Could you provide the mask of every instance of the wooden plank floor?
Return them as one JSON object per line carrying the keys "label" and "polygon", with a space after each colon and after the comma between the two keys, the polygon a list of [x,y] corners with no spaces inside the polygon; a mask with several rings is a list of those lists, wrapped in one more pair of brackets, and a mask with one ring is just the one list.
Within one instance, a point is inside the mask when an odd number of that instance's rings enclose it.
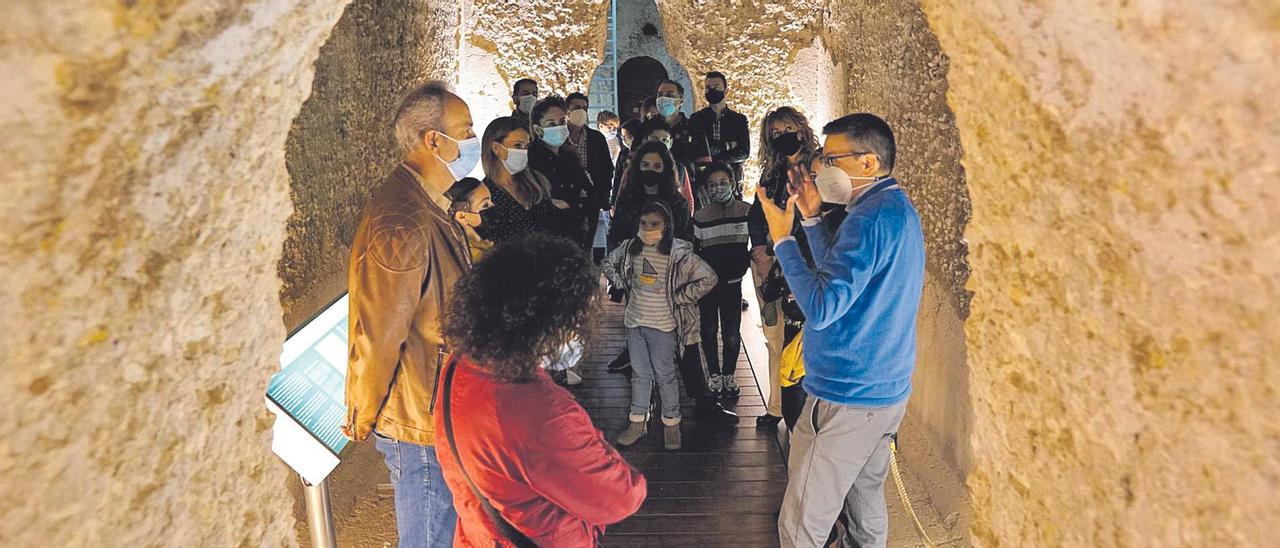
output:
{"label": "wooden plank floor", "polygon": [[[634,446],[620,449],[623,455],[647,476],[649,496],[637,514],[608,528],[605,540],[606,546],[777,546],[776,515],[787,480],[784,463],[775,434],[754,430],[755,417],[764,414],[764,403],[745,352],[740,355],[735,374],[742,391],[737,404],[725,403],[743,417],[736,426],[701,424],[694,415],[692,403],[682,388],[682,450],[669,452],[662,448],[662,426],[656,416],[650,423],[648,434]],[[572,390],[610,441],[626,426],[630,397],[630,381],[626,375],[608,372],[605,365],[625,348],[625,336],[622,324],[622,306],[608,302],[593,347],[583,363],[584,383]]]}

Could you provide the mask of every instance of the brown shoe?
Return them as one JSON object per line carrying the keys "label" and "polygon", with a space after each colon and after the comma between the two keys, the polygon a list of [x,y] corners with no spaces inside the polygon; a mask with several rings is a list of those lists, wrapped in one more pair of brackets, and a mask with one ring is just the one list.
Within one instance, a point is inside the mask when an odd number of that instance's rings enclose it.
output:
{"label": "brown shoe", "polygon": [[647,430],[647,421],[630,421],[627,428],[616,438],[615,442],[617,446],[627,447],[632,445],[645,435]]}
{"label": "brown shoe", "polygon": [[667,450],[681,450],[682,444],[680,426],[680,418],[672,419],[663,418],[664,428],[664,448]]}

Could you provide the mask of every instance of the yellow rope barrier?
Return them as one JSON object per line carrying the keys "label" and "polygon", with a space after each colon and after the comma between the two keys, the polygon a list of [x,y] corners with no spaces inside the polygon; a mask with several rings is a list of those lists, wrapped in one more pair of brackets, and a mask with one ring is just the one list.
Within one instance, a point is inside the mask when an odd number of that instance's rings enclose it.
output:
{"label": "yellow rope barrier", "polygon": [[[890,460],[891,472],[898,492],[905,507],[912,518],[917,530],[928,548],[937,548],[939,544],[933,541],[922,524],[906,492],[904,481],[902,479],[897,459],[897,446],[896,435],[890,439]],[[940,544],[949,544],[956,542],[961,539],[947,540]]]}

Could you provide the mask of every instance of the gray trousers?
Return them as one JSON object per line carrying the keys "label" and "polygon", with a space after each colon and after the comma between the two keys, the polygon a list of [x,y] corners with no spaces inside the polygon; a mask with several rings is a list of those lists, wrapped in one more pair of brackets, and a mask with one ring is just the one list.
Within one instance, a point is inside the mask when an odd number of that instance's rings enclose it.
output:
{"label": "gray trousers", "polygon": [[658,384],[663,418],[669,419],[680,418],[680,395],[677,360],[677,340],[675,332],[665,332],[647,327],[626,328],[628,348],[633,372],[631,382],[632,392],[630,416],[647,416],[654,383]]}
{"label": "gray trousers", "polygon": [[783,547],[820,547],[825,542],[842,508],[847,510],[851,522],[848,537],[842,540],[844,546],[873,547],[881,548],[887,545],[888,519],[883,487],[889,465],[889,437],[896,432],[905,412],[906,402],[886,407],[869,408],[847,406],[809,397],[792,434],[788,463],[788,481],[778,522],[780,541]]}

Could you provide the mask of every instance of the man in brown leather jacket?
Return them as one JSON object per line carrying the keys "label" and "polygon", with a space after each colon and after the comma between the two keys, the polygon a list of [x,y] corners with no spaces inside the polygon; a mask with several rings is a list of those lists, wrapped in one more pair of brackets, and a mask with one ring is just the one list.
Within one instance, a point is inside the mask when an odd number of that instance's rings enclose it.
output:
{"label": "man in brown leather jacket", "polygon": [[349,303],[349,361],[346,388],[347,420],[343,431],[356,442],[375,435],[377,448],[384,454],[394,488],[400,547],[451,546],[456,517],[435,453],[430,404],[441,346],[440,318],[454,283],[471,267],[463,233],[447,214],[449,203],[443,192],[477,165],[479,148],[468,106],[441,83],[429,83],[408,94],[396,112],[394,132],[404,160],[370,196],[354,239],[348,276]]}

